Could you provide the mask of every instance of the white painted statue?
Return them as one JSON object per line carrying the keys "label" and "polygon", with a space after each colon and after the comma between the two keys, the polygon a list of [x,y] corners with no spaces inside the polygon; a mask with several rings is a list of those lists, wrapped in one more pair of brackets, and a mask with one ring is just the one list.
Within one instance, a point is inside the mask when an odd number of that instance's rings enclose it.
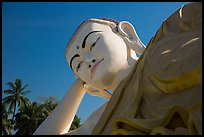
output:
{"label": "white painted statue", "polygon": [[[193,3],[189,3],[183,6],[166,19],[146,46],[141,42],[133,26],[128,22],[124,21],[118,22],[111,19],[89,19],[82,23],[71,38],[66,49],[66,58],[68,63],[75,74],[78,78],[71,87],[61,101],[35,132],[34,135],[42,134],[89,135],[134,135],[132,134],[142,135],[202,135],[202,3],[197,2]],[[70,127],[82,99],[86,92],[92,95],[101,97],[109,101],[100,107],[77,129],[69,132]],[[140,55],[139,59],[136,54]]]}
{"label": "white painted statue", "polygon": [[106,19],[90,19],[83,22],[77,30],[74,35],[69,42],[66,49],[66,58],[71,68],[74,72],[78,78],[68,91],[62,100],[53,111],[46,119],[38,128],[33,135],[44,134],[48,135],[55,134],[91,134],[92,131],[105,108],[106,104],[102,106],[97,110],[77,129],[68,133],[70,126],[80,104],[82,99],[86,92],[92,95],[101,97],[108,100],[112,95],[107,90],[114,92],[119,83],[128,75],[132,68],[135,64],[137,59],[136,53],[141,55],[145,48],[144,44],[140,40],[133,26],[128,22],[124,21],[120,22],[110,19]]}

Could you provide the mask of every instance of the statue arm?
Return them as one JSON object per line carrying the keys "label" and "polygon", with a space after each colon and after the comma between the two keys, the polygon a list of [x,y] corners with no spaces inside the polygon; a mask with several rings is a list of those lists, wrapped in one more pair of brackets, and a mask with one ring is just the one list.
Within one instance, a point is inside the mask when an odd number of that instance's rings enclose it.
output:
{"label": "statue arm", "polygon": [[34,133],[34,135],[49,135],[54,134],[52,135],[61,134],[67,133],[70,127],[78,108],[86,92],[83,86],[83,82],[79,79],[77,79],[73,84],[69,90],[66,94],[61,101],[52,112],[43,122],[37,129]]}

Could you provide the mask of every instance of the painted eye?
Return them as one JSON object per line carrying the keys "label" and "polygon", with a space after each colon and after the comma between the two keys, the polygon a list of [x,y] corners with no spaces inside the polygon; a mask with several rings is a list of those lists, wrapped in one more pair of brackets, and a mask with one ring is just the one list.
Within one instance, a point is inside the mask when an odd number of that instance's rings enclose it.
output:
{"label": "painted eye", "polygon": [[77,66],[76,70],[78,73],[78,71],[81,66],[81,63],[84,61],[81,61]]}
{"label": "painted eye", "polygon": [[95,47],[96,43],[95,41],[91,46],[90,49],[90,51]]}
{"label": "painted eye", "polygon": [[93,49],[100,38],[101,37],[97,38],[97,40],[91,45],[90,50],[91,51]]}

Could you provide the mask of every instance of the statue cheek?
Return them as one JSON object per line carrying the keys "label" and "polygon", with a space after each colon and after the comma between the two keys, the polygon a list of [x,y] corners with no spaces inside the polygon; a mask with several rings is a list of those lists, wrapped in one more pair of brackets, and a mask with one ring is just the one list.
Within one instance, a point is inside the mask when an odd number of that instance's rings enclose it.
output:
{"label": "statue cheek", "polygon": [[101,87],[104,88],[109,87],[112,83],[115,76],[114,74],[108,71],[104,72],[104,73],[101,77],[96,80],[98,82],[94,83],[99,86],[97,87]]}
{"label": "statue cheek", "polygon": [[83,67],[85,66],[81,67],[81,69],[78,73],[78,77],[82,80],[86,82],[86,81],[90,79],[90,74],[89,76],[90,72],[85,68]]}
{"label": "statue cheek", "polygon": [[[99,59],[105,58],[104,59],[104,60],[108,61],[108,63],[111,55],[111,52],[107,49],[108,48],[103,45],[105,47],[101,47],[97,49],[96,50],[94,53],[95,56]],[[102,46],[102,45],[101,44],[101,46]]]}

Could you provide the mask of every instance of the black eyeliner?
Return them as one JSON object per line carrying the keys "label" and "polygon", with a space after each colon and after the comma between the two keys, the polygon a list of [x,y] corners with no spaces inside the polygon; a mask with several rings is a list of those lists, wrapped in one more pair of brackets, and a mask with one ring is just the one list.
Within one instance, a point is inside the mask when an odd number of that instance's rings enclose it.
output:
{"label": "black eyeliner", "polygon": [[96,45],[96,44],[100,38],[99,36],[96,41],[91,45],[90,50],[91,52],[92,47]]}
{"label": "black eyeliner", "polygon": [[[76,70],[78,73],[78,69],[80,68],[81,64],[83,61],[81,61],[77,66]],[[78,67],[78,66],[79,66],[79,67]]]}
{"label": "black eyeliner", "polygon": [[70,62],[70,66],[73,71],[72,65],[73,59],[77,57],[81,57],[77,54],[76,54],[71,58]]}

